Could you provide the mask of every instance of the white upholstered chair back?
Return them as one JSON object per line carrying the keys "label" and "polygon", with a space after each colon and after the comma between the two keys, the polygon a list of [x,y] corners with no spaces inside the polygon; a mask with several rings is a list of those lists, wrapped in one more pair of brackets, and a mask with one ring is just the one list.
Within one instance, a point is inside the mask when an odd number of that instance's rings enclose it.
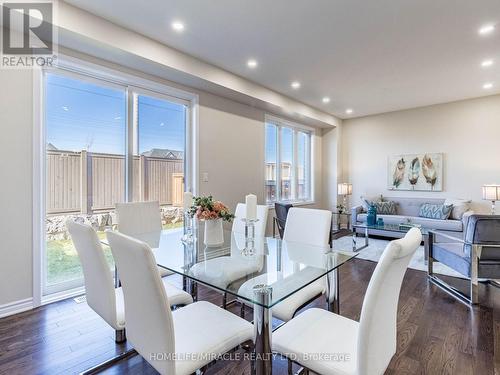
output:
{"label": "white upholstered chair back", "polygon": [[287,241],[309,244],[315,246],[328,246],[329,242],[329,237],[331,229],[331,225],[332,215],[330,211],[325,210],[301,208],[292,207],[288,212],[283,239]]}
{"label": "white upholstered chair back", "polygon": [[[257,205],[257,218],[258,220],[255,224],[255,237],[264,237],[266,229],[268,213],[268,205]],[[233,220],[232,231],[238,233],[245,233],[245,223],[241,220],[246,218],[246,204],[242,203],[238,203],[236,207],[235,214],[235,219]]]}
{"label": "white upholstered chair back", "polygon": [[90,225],[78,223],[71,220],[67,220],[66,225],[78,254],[83,270],[86,293],[86,298],[88,305],[116,330],[120,330],[124,328],[117,323],[116,304],[116,295],[111,271],[106,261],[101,244],[96,232]]}
{"label": "white upholstered chair back", "polygon": [[131,236],[139,234],[160,231],[162,230],[162,226],[160,208],[158,201],[152,201],[148,202],[116,203],[116,211],[118,222],[118,228],[121,233]]}
{"label": "white upholstered chair back", "polygon": [[396,351],[397,313],[399,296],[403,278],[410,260],[421,243],[422,237],[419,229],[413,228],[402,239],[391,241],[387,246],[375,269],[366,292],[361,312],[359,331],[357,345],[357,358],[358,374],[383,374]]}
{"label": "white upholstered chair back", "polygon": [[[135,349],[161,374],[175,374],[175,364],[174,360],[175,346],[173,318],[167,296],[150,247],[145,243],[120,233],[109,231],[107,235],[117,267],[122,286],[124,296],[127,337]],[[150,354],[160,353],[165,357],[155,359]]]}

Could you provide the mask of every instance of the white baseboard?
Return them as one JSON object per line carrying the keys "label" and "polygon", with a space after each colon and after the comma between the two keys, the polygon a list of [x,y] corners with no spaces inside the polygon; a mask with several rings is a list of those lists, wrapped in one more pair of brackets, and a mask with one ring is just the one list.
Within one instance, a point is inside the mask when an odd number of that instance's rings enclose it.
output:
{"label": "white baseboard", "polygon": [[29,298],[21,300],[12,302],[7,304],[1,305],[0,306],[0,318],[6,317],[12,315],[32,309],[34,307],[33,302],[33,298]]}

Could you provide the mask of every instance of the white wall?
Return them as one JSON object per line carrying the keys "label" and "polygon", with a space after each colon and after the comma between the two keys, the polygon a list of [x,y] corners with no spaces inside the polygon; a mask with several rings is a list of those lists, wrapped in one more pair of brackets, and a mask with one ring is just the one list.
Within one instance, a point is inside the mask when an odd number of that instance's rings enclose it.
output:
{"label": "white wall", "polygon": [[0,144],[0,280],[0,305],[10,302],[30,298],[32,294],[32,154],[32,109],[33,83],[31,71],[6,70],[0,70],[0,125],[1,129]]}
{"label": "white wall", "polygon": [[[0,80],[2,87],[0,98],[0,123],[2,127],[2,136],[0,140],[0,174],[2,178],[0,200],[0,249],[1,253],[0,272],[0,306],[16,301],[32,297],[32,187],[33,76],[31,71],[0,70]],[[236,203],[244,201],[245,194],[253,193],[257,195],[260,204],[264,203],[264,111],[227,99],[189,88],[152,76],[128,69],[77,53],[65,50],[65,53],[129,73],[199,94],[199,178],[198,185],[200,194],[210,194],[226,203],[234,209]],[[315,150],[315,196],[320,206],[322,193],[321,170],[321,131],[314,136]],[[203,172],[209,173],[209,182],[202,182],[201,176]]]}
{"label": "white wall", "polygon": [[340,182],[344,182],[344,174],[341,159],[342,146],[341,142],[343,125],[339,124],[335,129],[324,129],[322,139],[322,173],[323,189],[322,207],[326,209],[335,209],[337,202],[337,184]]}
{"label": "white wall", "polygon": [[[488,183],[500,183],[500,148],[498,147],[500,138],[500,96],[492,96],[482,98],[389,113],[343,121],[342,127],[342,162],[346,177],[353,185],[353,201],[358,202],[361,194],[412,197],[458,197],[469,198],[474,201],[474,209],[478,211],[488,211],[489,203],[482,201],[481,186]],[[443,192],[392,192],[387,189],[387,156],[403,153],[421,153],[424,152],[444,152],[444,183]]]}

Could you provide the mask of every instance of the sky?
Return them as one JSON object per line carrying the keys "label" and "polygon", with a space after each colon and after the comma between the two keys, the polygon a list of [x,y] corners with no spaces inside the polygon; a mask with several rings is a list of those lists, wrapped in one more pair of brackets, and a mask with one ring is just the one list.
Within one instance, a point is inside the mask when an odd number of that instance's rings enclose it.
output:
{"label": "sky", "polygon": [[[95,84],[48,73],[46,89],[46,116],[47,142],[62,150],[75,151],[87,150],[91,152],[118,154],[125,154],[126,130],[126,95],[124,89],[99,86]],[[183,151],[185,140],[185,109],[183,105],[145,96],[139,95],[137,99],[138,132],[139,153],[155,148],[169,149]]]}
{"label": "sky", "polygon": [[[125,89],[100,86],[96,84],[49,73],[47,77],[46,94],[46,116],[47,142],[61,150],[78,152],[85,149],[91,152],[117,154],[125,154],[126,132],[126,96]],[[183,105],[139,94],[137,101],[138,135],[138,149],[140,153],[156,148],[184,151],[186,113]],[[292,163],[293,131],[289,128],[281,127],[281,161]],[[266,162],[276,162],[276,125],[266,124]],[[298,141],[298,164],[304,163],[305,143],[305,135],[299,132]]]}

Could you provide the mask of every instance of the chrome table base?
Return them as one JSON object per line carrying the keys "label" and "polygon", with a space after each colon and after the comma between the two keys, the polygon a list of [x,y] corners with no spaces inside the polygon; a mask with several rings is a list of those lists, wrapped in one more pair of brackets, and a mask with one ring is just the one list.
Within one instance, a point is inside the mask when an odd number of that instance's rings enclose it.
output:
{"label": "chrome table base", "polygon": [[272,310],[269,308],[265,308],[261,305],[267,305],[270,303],[272,296],[272,288],[263,284],[261,285],[257,285],[253,288],[255,300],[260,303],[255,303],[253,307],[254,313],[254,337],[255,357],[253,363],[252,373],[256,375],[268,375],[272,374],[272,360],[273,356],[272,351]]}

